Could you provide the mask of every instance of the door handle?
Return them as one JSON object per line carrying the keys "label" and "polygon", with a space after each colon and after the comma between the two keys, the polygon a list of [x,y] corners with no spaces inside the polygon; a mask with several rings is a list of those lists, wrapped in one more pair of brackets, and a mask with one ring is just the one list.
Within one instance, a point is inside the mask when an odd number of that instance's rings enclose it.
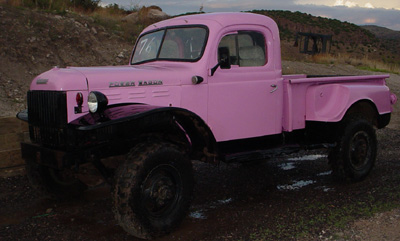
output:
{"label": "door handle", "polygon": [[279,87],[275,84],[271,84],[271,87],[274,88],[274,89],[269,92],[271,93],[275,92],[278,88]]}

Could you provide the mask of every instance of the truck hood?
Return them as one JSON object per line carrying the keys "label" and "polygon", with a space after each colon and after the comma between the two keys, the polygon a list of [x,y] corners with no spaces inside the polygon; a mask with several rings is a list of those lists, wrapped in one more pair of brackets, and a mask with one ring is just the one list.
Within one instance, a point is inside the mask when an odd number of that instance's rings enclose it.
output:
{"label": "truck hood", "polygon": [[89,67],[74,67],[60,68],[56,67],[39,75],[32,81],[30,90],[51,90],[56,91],[85,90],[89,89],[102,90],[117,87],[126,87],[154,85],[177,86],[184,84],[191,84],[191,77],[196,74],[190,66],[193,63],[168,63],[162,64],[158,63],[156,64],[149,64],[133,66],[128,65],[124,66]]}
{"label": "truck hood", "polygon": [[100,67],[78,67],[70,68],[83,74],[87,78],[89,89],[101,90],[118,87],[150,86],[151,85],[176,86],[184,84],[183,82],[187,82],[189,84],[193,75],[190,75],[190,68],[183,64],[161,65],[160,64],[154,65],[147,64],[145,65],[132,66]]}
{"label": "truck hood", "polygon": [[30,90],[43,90],[60,91],[81,90],[85,90],[88,88],[86,78],[83,74],[78,71],[71,68],[60,68],[56,67],[35,77],[30,86]]}

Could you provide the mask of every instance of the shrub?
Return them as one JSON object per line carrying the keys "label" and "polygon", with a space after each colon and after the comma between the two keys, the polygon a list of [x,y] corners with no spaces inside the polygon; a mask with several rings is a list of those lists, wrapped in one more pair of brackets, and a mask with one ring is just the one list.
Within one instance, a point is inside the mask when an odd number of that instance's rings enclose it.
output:
{"label": "shrub", "polygon": [[64,11],[69,8],[80,9],[84,11],[91,11],[95,10],[98,6],[100,0],[18,0],[14,1],[11,1],[11,5],[31,8],[35,8],[45,10]]}

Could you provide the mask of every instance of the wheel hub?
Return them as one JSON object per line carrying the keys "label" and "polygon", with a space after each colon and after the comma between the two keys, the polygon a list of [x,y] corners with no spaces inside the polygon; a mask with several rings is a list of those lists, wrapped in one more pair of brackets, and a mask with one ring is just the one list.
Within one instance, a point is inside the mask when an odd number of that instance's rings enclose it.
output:
{"label": "wheel hub", "polygon": [[155,205],[155,209],[159,209],[163,207],[171,201],[171,200],[174,196],[175,190],[174,191],[174,186],[171,180],[167,178],[162,178],[162,179],[152,184],[150,193],[151,199],[151,200]]}
{"label": "wheel hub", "polygon": [[359,132],[354,135],[351,145],[351,162],[354,168],[362,168],[368,161],[368,156],[370,153],[369,141],[368,136],[365,132]]}
{"label": "wheel hub", "polygon": [[170,170],[163,168],[159,168],[152,171],[149,175],[144,182],[142,186],[142,203],[148,212],[154,215],[160,215],[174,205],[177,199],[178,194],[177,191],[178,184],[176,183],[176,179],[173,172],[171,174]]}

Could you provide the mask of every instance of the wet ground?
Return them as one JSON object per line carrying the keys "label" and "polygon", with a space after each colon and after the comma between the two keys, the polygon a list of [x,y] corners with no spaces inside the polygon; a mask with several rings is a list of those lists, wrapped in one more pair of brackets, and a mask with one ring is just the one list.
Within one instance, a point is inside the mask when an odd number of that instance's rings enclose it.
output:
{"label": "wet ground", "polygon": [[[382,210],[400,207],[400,166],[399,157],[400,131],[387,128],[378,132],[380,146],[377,164],[366,180],[357,183],[345,184],[333,181],[325,152],[306,152],[280,158],[247,165],[237,164],[215,166],[201,163],[195,163],[196,177],[195,197],[189,215],[175,232],[158,240],[283,240],[342,239],[341,233],[353,220],[371,215]],[[0,179],[0,240],[138,240],[126,234],[117,224],[111,211],[111,200],[108,186],[104,184],[86,191],[83,197],[77,200],[55,201],[40,196],[31,188],[25,175]]]}

